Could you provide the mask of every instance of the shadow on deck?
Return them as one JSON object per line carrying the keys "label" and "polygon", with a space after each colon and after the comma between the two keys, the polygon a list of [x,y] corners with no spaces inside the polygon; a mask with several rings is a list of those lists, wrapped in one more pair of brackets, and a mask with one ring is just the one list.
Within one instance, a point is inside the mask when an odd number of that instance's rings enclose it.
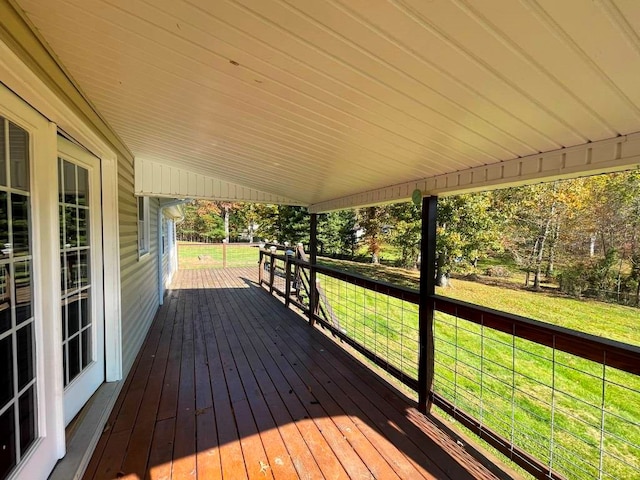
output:
{"label": "shadow on deck", "polygon": [[180,271],[157,316],[119,398],[90,463],[84,478],[174,479],[311,478],[393,479],[444,478],[457,479],[506,477],[499,471],[491,472],[431,421],[416,411],[415,404],[318,331],[310,327],[301,316],[283,306],[255,283],[257,269],[245,269]]}

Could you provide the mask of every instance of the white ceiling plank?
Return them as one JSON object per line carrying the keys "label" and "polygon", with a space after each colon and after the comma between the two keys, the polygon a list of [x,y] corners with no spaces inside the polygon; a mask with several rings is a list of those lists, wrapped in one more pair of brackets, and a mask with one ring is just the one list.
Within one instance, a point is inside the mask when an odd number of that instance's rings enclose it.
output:
{"label": "white ceiling plank", "polygon": [[[517,159],[472,169],[466,172],[453,173],[393,186],[309,205],[310,212],[317,213],[369,205],[406,201],[410,198],[414,188],[419,188],[424,196],[433,195],[445,196],[482,191],[574,177],[634,169],[640,169],[640,132],[625,136],[622,136]],[[384,195],[392,191],[396,194]]]}
{"label": "white ceiling plank", "polygon": [[[242,185],[224,196],[254,197],[253,190],[318,206],[337,198],[377,199],[404,198],[419,184],[423,190],[446,191],[514,179],[530,181],[553,176],[558,161],[573,175],[594,171],[572,150],[563,150],[559,160],[550,161],[547,152],[640,131],[640,23],[637,2],[618,0],[583,1],[523,0],[518,3],[504,0],[427,2],[415,0],[15,0],[83,93],[135,157],[218,181],[196,185],[195,192],[207,194],[227,184]],[[187,174],[167,179],[162,168],[162,191],[191,192]],[[137,188],[145,183],[147,178],[136,178]]]}

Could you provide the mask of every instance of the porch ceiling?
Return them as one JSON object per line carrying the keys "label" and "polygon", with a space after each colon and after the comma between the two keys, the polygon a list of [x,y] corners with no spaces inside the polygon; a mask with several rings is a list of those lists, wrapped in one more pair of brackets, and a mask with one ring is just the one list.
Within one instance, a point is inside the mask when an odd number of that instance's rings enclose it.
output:
{"label": "porch ceiling", "polygon": [[333,0],[329,1],[249,0],[212,1],[202,0],[47,0],[16,0],[75,82],[138,159],[169,165],[311,205],[364,192],[640,131],[640,3],[633,0],[520,0],[446,0]]}

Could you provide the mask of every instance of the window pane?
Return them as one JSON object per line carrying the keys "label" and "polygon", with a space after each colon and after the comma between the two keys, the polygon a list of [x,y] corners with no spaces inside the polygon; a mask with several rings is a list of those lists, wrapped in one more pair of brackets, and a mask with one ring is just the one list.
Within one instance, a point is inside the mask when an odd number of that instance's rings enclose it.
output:
{"label": "window pane", "polygon": [[63,341],[68,337],[67,330],[67,307],[63,300],[63,304],[61,308],[62,330],[62,336],[61,340]]}
{"label": "window pane", "polygon": [[64,183],[63,174],[64,176],[63,165],[64,161],[60,158],[58,158],[58,183],[59,201],[60,203],[64,203],[63,185]]}
{"label": "window pane", "polygon": [[76,282],[76,277],[77,255],[77,251],[70,251],[62,255],[61,261],[64,261],[62,268],[66,282],[62,292],[63,294],[67,294],[75,288]]}
{"label": "window pane", "polygon": [[32,328],[33,324],[29,323],[18,331],[16,335],[17,345],[18,380],[18,389],[21,390],[30,381],[34,378],[34,360]]}
{"label": "window pane", "polygon": [[77,167],[78,194],[78,198],[77,201],[78,205],[88,205],[89,186],[88,185],[88,171],[81,167]]}
{"label": "window pane", "polygon": [[90,279],[89,277],[90,273],[90,269],[89,250],[81,250],[79,253],[80,262],[79,265],[79,282],[78,286],[80,287],[89,285]]}
{"label": "window pane", "polygon": [[66,206],[65,209],[65,231],[66,239],[65,248],[74,247],[78,245],[77,230],[77,208],[73,206]]}
{"label": "window pane", "polygon": [[75,165],[65,161],[63,163],[63,171],[64,193],[64,202],[70,204],[77,204],[76,195],[76,172]]}
{"label": "window pane", "polygon": [[14,281],[15,289],[16,313],[16,326],[32,317],[32,305],[31,264],[30,260],[25,262],[17,262],[14,266],[15,277]]}
{"label": "window pane", "polygon": [[67,367],[68,361],[67,362],[68,354],[68,346],[65,342],[65,344],[63,344],[63,364],[64,384],[65,388],[69,382],[67,371]]}
{"label": "window pane", "polygon": [[70,340],[69,339],[68,348],[68,355],[69,383],[79,374],[81,366],[80,359],[80,336],[77,336]]}
{"label": "window pane", "polygon": [[92,360],[92,356],[91,347],[92,349],[91,340],[91,328],[83,331],[81,335],[82,339],[82,368],[86,367]]}
{"label": "window pane", "polygon": [[79,246],[89,246],[89,210],[85,208],[78,208],[78,236]]}
{"label": "window pane", "polygon": [[12,334],[0,341],[0,409],[4,407],[13,397],[13,361]]}
{"label": "window pane", "polygon": [[13,237],[11,242],[14,256],[28,255],[30,246],[29,241],[29,197],[13,193],[10,195],[12,218]]}
{"label": "window pane", "polygon": [[9,133],[11,184],[13,188],[21,189],[27,191],[29,190],[29,174],[28,135],[26,131],[16,125],[9,122]]}
{"label": "window pane", "polygon": [[64,231],[65,224],[64,208],[61,204],[59,207],[59,227],[60,245],[60,249],[64,249],[65,247],[65,237],[66,239],[65,230]]}
{"label": "window pane", "polygon": [[36,413],[35,396],[34,385],[25,391],[19,399],[19,411],[20,437],[21,457],[23,457],[28,448],[34,441],[36,437],[36,425],[35,427]]}
{"label": "window pane", "polygon": [[82,292],[80,302],[81,323],[82,327],[85,327],[91,323],[90,313],[89,306],[90,294],[89,290],[85,290],[87,291]]}
{"label": "window pane", "polygon": [[0,335],[11,328],[11,306],[10,293],[11,295],[9,280],[9,265],[0,265]]}
{"label": "window pane", "polygon": [[7,196],[7,192],[0,192],[0,259],[8,257],[10,252],[9,229],[8,213]]}
{"label": "window pane", "polygon": [[79,305],[78,296],[74,296],[69,298],[67,306],[68,322],[68,335],[69,337],[73,335],[79,331],[80,327]]}
{"label": "window pane", "polygon": [[15,424],[14,415],[14,408],[12,405],[0,418],[0,478],[5,478],[16,464]]}
{"label": "window pane", "polygon": [[7,186],[6,169],[6,148],[5,137],[5,119],[0,116],[0,186]]}

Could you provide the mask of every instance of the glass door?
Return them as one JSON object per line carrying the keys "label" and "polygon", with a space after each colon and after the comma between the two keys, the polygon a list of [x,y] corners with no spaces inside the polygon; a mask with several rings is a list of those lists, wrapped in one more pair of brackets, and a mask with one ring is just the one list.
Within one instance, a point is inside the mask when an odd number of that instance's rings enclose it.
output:
{"label": "glass door", "polygon": [[63,381],[65,389],[64,410],[65,424],[69,423],[104,380],[104,333],[102,287],[102,258],[100,186],[99,160],[66,140],[59,139],[58,173],[59,193],[58,203],[60,230],[60,261],[61,283],[60,289],[62,332]]}
{"label": "glass door", "polygon": [[37,405],[38,387],[35,364],[35,318],[32,306],[32,263],[34,259],[31,244],[32,233],[31,218],[31,197],[29,171],[29,132],[0,116],[0,478],[5,478],[25,457],[34,444],[38,436],[38,412]]}

